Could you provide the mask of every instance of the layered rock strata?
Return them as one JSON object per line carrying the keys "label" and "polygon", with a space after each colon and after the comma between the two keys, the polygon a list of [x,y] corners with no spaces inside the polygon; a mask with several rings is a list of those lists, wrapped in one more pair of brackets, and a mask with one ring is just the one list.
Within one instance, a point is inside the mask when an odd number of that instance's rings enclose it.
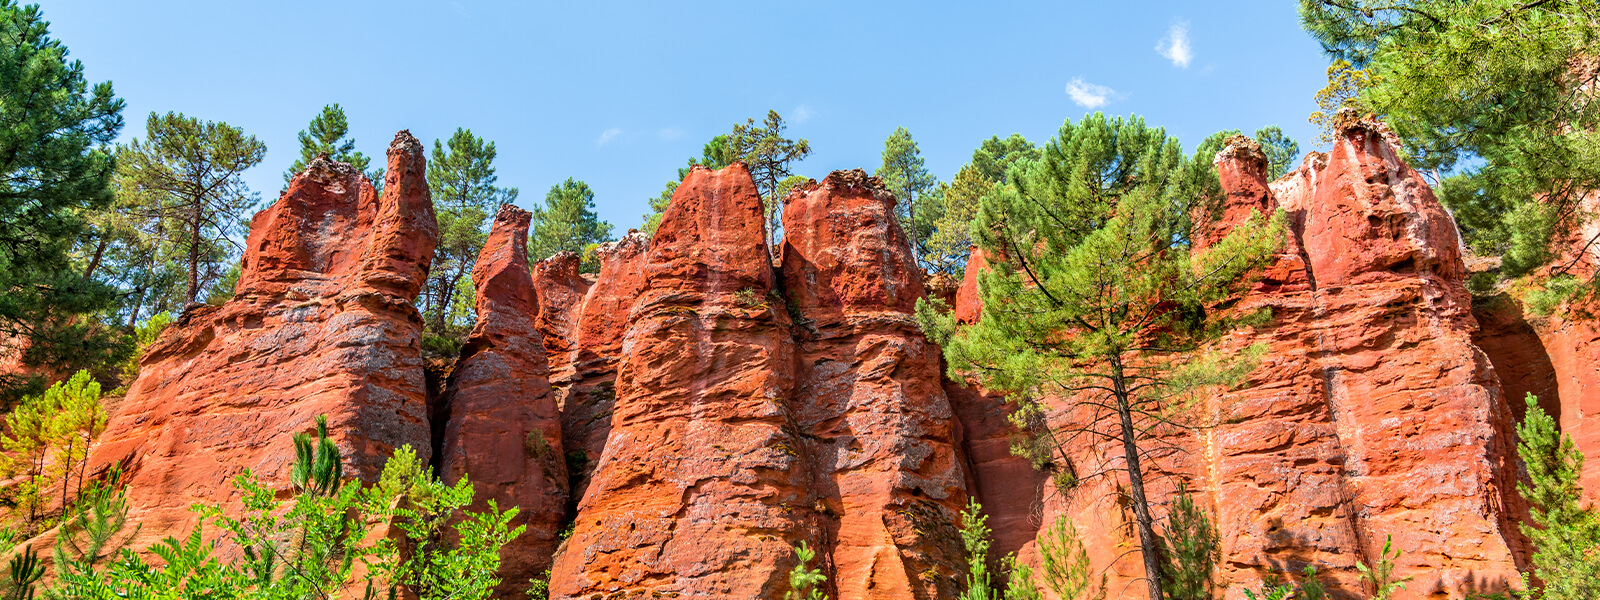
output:
{"label": "layered rock strata", "polygon": [[787,314],[780,303],[765,303],[776,282],[766,249],[762,202],[743,164],[714,172],[698,166],[681,183],[647,251],[641,270],[645,284],[629,315],[608,440],[579,509],[575,530],[556,560],[550,587],[552,598],[659,596],[686,598],[776,598],[782,594],[794,556],[791,545],[813,530],[800,435],[788,414],[787,403],[795,383]]}
{"label": "layered rock strata", "polygon": [[350,476],[374,482],[388,456],[399,446],[410,445],[426,460],[431,449],[420,344],[422,320],[411,303],[427,274],[437,233],[425,172],[424,147],[407,132],[398,133],[390,148],[382,198],[358,170],[320,157],[295,177],[276,203],[253,218],[235,297],[221,306],[198,306],[185,311],[144,354],[139,375],[88,458],[93,470],[121,463],[133,521],[143,524],[134,548],[168,535],[182,535],[194,521],[191,504],[226,502],[237,495],[229,482],[246,468],[271,484],[285,486],[294,454],[290,433],[312,431],[317,415],[326,415]]}
{"label": "layered rock strata", "polygon": [[499,595],[520,596],[528,581],[548,569],[567,510],[568,481],[563,454],[559,415],[550,385],[543,341],[534,316],[539,311],[525,251],[530,213],[507,204],[500,208],[472,273],[477,320],[440,400],[439,418],[445,419],[439,460],[441,476],[447,484],[466,476],[477,491],[474,509],[483,510],[491,500],[501,508],[519,507],[513,526],[526,525],[526,532],[502,548]]}
{"label": "layered rock strata", "polygon": [[914,318],[915,302],[924,295],[920,272],[893,210],[894,199],[875,178],[858,170],[834,172],[820,183],[805,184],[785,199],[782,268],[790,309],[797,321],[798,371],[792,410],[810,459],[811,483],[821,505],[824,539],[822,552],[832,560],[832,598],[949,598],[958,594],[963,561],[959,532],[954,528],[967,497],[959,428],[942,387],[939,348],[924,338]]}

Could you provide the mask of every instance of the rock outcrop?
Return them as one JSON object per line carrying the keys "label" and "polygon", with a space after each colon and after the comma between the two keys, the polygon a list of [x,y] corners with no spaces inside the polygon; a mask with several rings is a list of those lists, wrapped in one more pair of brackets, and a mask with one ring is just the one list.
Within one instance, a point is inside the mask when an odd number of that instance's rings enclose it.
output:
{"label": "rock outcrop", "polygon": [[537,299],[538,311],[533,326],[541,335],[553,380],[570,377],[575,343],[575,329],[578,315],[582,307],[583,299],[591,284],[579,274],[581,258],[576,253],[563,251],[537,261],[532,267],[532,283]]}
{"label": "rock outcrop", "polygon": [[600,245],[596,252],[601,265],[598,279],[587,291],[571,317],[574,325],[570,333],[574,349],[567,361],[570,367],[554,380],[560,392],[562,425],[570,464],[574,467],[574,498],[581,498],[606,444],[616,397],[615,382],[622,354],[623,342],[631,309],[644,288],[645,280],[643,269],[649,242],[643,234],[631,231],[619,241]]}
{"label": "rock outcrop", "polygon": [[530,213],[510,205],[501,206],[472,274],[477,321],[454,368],[436,414],[444,423],[439,463],[442,478],[449,484],[467,476],[478,494],[473,509],[482,510],[491,499],[502,508],[521,508],[512,526],[526,525],[526,531],[502,549],[499,595],[519,598],[529,581],[548,569],[566,513],[568,489],[559,416],[550,384],[543,340],[535,321],[538,306],[525,250]]}
{"label": "rock outcrop", "polygon": [[766,247],[761,201],[745,168],[738,163],[716,172],[696,166],[678,188],[651,243],[641,270],[645,284],[629,315],[608,441],[580,505],[575,530],[556,560],[550,587],[552,598],[657,596],[687,598],[776,598],[785,590],[787,572],[794,563],[792,544],[808,535],[815,523],[807,498],[800,434],[789,417],[786,405],[795,383],[788,317],[780,303],[765,303],[776,282]]}
{"label": "rock outcrop", "polygon": [[[1472,343],[1476,328],[1454,223],[1419,174],[1402,162],[1382,123],[1348,118],[1330,155],[1309,155],[1298,170],[1270,185],[1270,199],[1287,211],[1291,225],[1285,252],[1266,273],[1280,285],[1260,287],[1240,301],[1241,308],[1270,307],[1272,324],[1234,335],[1234,343],[1263,342],[1270,349],[1243,388],[1215,400],[1227,419],[1207,436],[1206,479],[1223,530],[1224,572],[1238,584],[1273,572],[1317,564],[1337,592],[1352,596],[1360,592],[1354,562],[1374,563],[1387,537],[1406,552],[1397,562],[1399,575],[1415,577],[1405,596],[1459,598],[1515,583],[1523,545],[1515,525],[1519,513],[1509,408],[1483,351]],[[1262,179],[1247,156],[1230,156],[1220,155],[1219,174],[1232,199],[1259,195]]]}
{"label": "rock outcrop", "polygon": [[222,306],[200,306],[186,310],[144,354],[139,375],[88,459],[96,471],[120,462],[127,487],[131,521],[143,524],[135,549],[166,535],[183,535],[195,519],[190,504],[227,502],[236,495],[229,481],[246,468],[271,484],[285,486],[294,454],[291,433],[312,431],[317,415],[327,415],[330,431],[344,457],[346,474],[374,482],[388,456],[400,445],[410,445],[426,460],[431,449],[420,344],[422,321],[412,304],[430,265],[437,232],[426,179],[424,147],[407,132],[399,133],[389,148],[384,193],[381,199],[360,171],[320,157],[294,178],[279,200],[253,219],[236,295]]}
{"label": "rock outcrop", "polygon": [[[782,268],[789,309],[798,322],[798,372],[792,411],[810,459],[811,483],[821,505],[824,543],[819,553],[832,559],[832,598],[951,598],[960,592],[964,558],[956,525],[968,495],[960,448],[960,430],[943,390],[939,348],[924,338],[913,315],[916,301],[924,295],[920,272],[893,210],[894,197],[864,171],[835,171],[820,183],[803,184],[785,200]],[[779,299],[755,298],[762,305],[777,304]]]}

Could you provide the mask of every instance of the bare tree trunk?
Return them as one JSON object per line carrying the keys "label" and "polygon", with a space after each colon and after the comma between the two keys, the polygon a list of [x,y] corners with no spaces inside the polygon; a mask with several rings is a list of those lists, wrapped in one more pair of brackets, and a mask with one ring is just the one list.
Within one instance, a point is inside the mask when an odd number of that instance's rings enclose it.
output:
{"label": "bare tree trunk", "polygon": [[1136,431],[1132,420],[1130,397],[1120,357],[1112,358],[1114,393],[1119,417],[1125,462],[1130,484],[1130,497],[1139,534],[1149,596],[1150,600],[1162,600],[1162,568],[1159,550],[1160,542],[1153,529],[1153,520],[1144,484]]}
{"label": "bare tree trunk", "polygon": [[94,273],[97,269],[102,259],[104,252],[108,245],[109,237],[105,235],[101,235],[97,243],[96,248],[85,271],[84,279],[92,279]]}
{"label": "bare tree trunk", "polygon": [[196,198],[190,225],[190,238],[188,246],[188,285],[186,298],[188,303],[194,303],[198,295],[198,288],[199,282],[198,273],[200,248],[201,208],[201,200]]}

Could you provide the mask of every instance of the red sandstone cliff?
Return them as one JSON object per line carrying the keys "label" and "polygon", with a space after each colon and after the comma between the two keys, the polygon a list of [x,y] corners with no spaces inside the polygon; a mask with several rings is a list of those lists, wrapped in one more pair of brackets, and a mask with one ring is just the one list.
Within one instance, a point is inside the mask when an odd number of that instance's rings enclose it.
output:
{"label": "red sandstone cliff", "polygon": [[289,434],[311,430],[316,415],[328,415],[330,433],[346,459],[346,473],[372,482],[395,447],[409,444],[425,459],[431,450],[419,340],[423,322],[410,302],[420,288],[432,258],[436,229],[424,171],[424,148],[407,132],[400,132],[390,146],[383,197],[356,169],[320,157],[294,178],[278,201],[253,219],[236,296],[222,306],[188,309],[146,352],[137,378],[88,459],[95,470],[120,461],[125,471],[131,520],[143,524],[136,548],[167,535],[182,535],[195,520],[190,504],[223,502],[234,496],[230,480],[247,467],[272,484],[285,485],[294,454]]}
{"label": "red sandstone cliff", "polygon": [[776,282],[766,249],[761,201],[744,166],[737,164],[716,172],[697,166],[678,188],[645,257],[642,270],[645,285],[629,316],[608,441],[580,506],[575,530],[556,560],[550,588],[552,598],[587,598],[592,595],[671,595],[682,598],[775,598],[781,595],[794,557],[790,545],[808,536],[813,524],[806,498],[800,436],[785,408],[795,382],[787,316],[780,305],[763,303]]}
{"label": "red sandstone cliff", "polygon": [[559,417],[549,382],[543,339],[534,322],[538,308],[525,251],[530,213],[507,204],[500,208],[472,275],[476,291],[476,322],[440,401],[439,418],[445,419],[439,463],[446,484],[465,476],[473,483],[477,497],[474,509],[482,509],[491,498],[500,508],[520,507],[514,526],[525,525],[528,530],[501,550],[501,596],[520,596],[528,581],[547,570],[567,508],[568,480],[565,466]]}
{"label": "red sandstone cliff", "polygon": [[876,179],[858,170],[833,172],[820,183],[805,184],[787,198],[783,216],[782,272],[798,339],[797,384],[791,406],[810,458],[811,482],[824,510],[822,554],[832,560],[831,581],[837,598],[952,598],[960,592],[965,558],[956,526],[967,495],[959,429],[942,387],[939,348],[924,338],[913,316],[916,300],[924,295],[919,269],[893,211],[894,199]]}

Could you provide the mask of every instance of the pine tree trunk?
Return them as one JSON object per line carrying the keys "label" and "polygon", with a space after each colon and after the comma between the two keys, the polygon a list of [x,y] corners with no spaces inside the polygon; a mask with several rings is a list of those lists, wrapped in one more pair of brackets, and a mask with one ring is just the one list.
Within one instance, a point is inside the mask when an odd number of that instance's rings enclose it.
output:
{"label": "pine tree trunk", "polygon": [[1150,600],[1162,600],[1162,573],[1158,539],[1153,528],[1153,520],[1144,484],[1136,430],[1132,419],[1130,396],[1120,357],[1113,357],[1112,364],[1114,393],[1119,417],[1125,462],[1129,478],[1131,503],[1134,511],[1146,575],[1149,596]]}
{"label": "pine tree trunk", "polygon": [[194,303],[198,295],[198,268],[200,248],[201,208],[201,199],[195,198],[195,205],[190,224],[190,238],[188,246],[188,276],[187,303]]}
{"label": "pine tree trunk", "polygon": [[97,269],[103,257],[104,252],[108,246],[109,236],[101,235],[97,243],[95,251],[85,271],[84,279],[92,279],[94,273]]}

